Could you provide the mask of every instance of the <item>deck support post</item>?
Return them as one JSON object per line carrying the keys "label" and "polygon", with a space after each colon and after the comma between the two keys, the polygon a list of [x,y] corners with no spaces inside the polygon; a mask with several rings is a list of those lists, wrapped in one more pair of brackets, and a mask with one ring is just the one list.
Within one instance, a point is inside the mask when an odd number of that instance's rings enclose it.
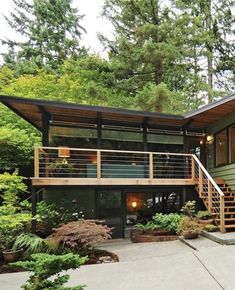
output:
{"label": "deck support post", "polygon": [[32,215],[31,230],[34,235],[36,232],[36,219],[35,219],[37,211],[36,207],[37,201],[35,187],[32,186],[31,189],[31,195],[32,211]]}

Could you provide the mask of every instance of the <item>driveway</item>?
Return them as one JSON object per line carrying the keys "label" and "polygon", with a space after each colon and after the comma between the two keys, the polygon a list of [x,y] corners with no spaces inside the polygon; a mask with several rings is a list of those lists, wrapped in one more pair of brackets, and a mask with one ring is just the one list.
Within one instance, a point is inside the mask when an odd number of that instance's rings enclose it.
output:
{"label": "driveway", "polygon": [[[84,289],[93,290],[185,290],[215,290],[220,289],[235,290],[235,277],[234,273],[235,265],[235,246],[222,246],[202,237],[199,239],[191,242],[195,250],[179,241],[133,244],[127,240],[111,241],[100,246],[100,248],[109,250],[118,254],[121,262],[116,263],[82,266],[79,270],[69,271],[70,276],[70,281],[68,286],[74,286],[80,284],[84,284],[88,286]],[[0,290],[18,290],[25,281],[27,277],[27,273],[18,273],[14,274],[0,274]]]}

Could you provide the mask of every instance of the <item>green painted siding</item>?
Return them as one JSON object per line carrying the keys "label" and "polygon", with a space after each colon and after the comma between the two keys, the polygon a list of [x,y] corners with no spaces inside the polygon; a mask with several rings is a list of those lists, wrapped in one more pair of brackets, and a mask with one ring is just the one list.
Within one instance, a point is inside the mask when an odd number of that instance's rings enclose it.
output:
{"label": "green painted siding", "polygon": [[[215,156],[214,148],[214,144],[210,145],[207,145],[207,168],[211,175],[215,178],[220,178],[224,179],[227,184],[231,187],[234,192],[235,190],[235,164],[229,164],[224,166],[220,166],[215,168],[214,160]],[[231,114],[230,114],[224,118],[210,125],[207,129],[207,133],[211,134],[215,134],[217,132],[234,123],[235,123],[235,112]]]}

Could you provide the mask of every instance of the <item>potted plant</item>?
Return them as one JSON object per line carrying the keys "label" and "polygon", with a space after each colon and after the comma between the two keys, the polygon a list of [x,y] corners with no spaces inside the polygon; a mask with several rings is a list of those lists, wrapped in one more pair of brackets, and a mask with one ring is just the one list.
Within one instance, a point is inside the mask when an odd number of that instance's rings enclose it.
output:
{"label": "potted plant", "polygon": [[216,232],[218,229],[219,228],[215,225],[211,224],[208,224],[204,226],[204,230],[208,232]]}
{"label": "potted plant", "polygon": [[207,224],[213,224],[214,220],[211,217],[211,213],[210,215],[209,211],[205,210],[207,211],[198,211],[197,216],[196,214],[197,219],[198,217],[199,223],[206,225]]}
{"label": "potted plant", "polygon": [[4,260],[7,263],[9,263],[17,261],[21,259],[23,255],[23,249],[15,249],[17,250],[9,249],[11,250],[6,250],[2,252]]}
{"label": "potted plant", "polygon": [[186,239],[192,239],[197,238],[201,231],[203,227],[202,225],[198,223],[197,219],[185,216],[185,217],[182,218],[178,226],[177,231],[180,234]]}
{"label": "potted plant", "polygon": [[55,161],[50,163],[49,167],[50,171],[50,175],[54,177],[72,177],[75,172],[75,170],[74,165],[69,162],[68,161],[67,159],[63,158],[62,160],[60,159],[55,160]]}

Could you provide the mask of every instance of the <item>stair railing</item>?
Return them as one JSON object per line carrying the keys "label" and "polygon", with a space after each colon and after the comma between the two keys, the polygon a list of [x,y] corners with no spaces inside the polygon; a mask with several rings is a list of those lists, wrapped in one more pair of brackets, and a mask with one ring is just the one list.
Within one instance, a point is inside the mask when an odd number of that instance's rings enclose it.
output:
{"label": "stair railing", "polygon": [[208,172],[197,157],[193,154],[192,171],[192,176],[193,176],[198,187],[198,191],[200,198],[202,198],[208,210],[211,214],[217,215],[220,221],[220,230],[221,232],[225,232],[224,212],[224,194],[222,191]]}

